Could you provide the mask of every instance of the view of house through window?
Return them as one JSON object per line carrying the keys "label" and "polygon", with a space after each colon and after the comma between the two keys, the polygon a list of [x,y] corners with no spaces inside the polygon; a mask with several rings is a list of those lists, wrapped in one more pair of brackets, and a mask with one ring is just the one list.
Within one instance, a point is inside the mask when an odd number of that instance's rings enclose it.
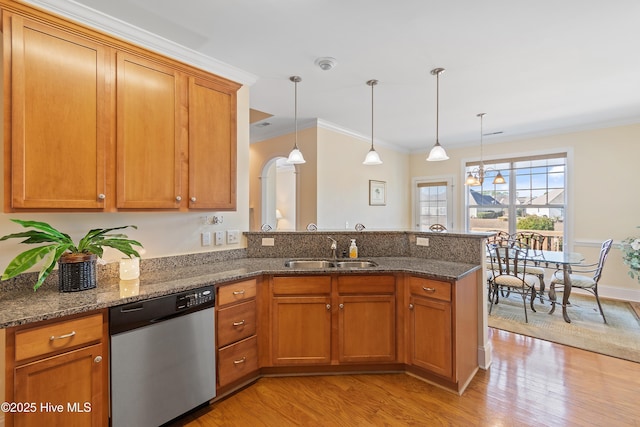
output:
{"label": "view of house through window", "polygon": [[449,217],[452,213],[451,205],[452,201],[451,190],[451,185],[445,181],[421,181],[417,183],[417,198],[416,228],[421,231],[428,231],[431,225],[440,224],[448,228],[450,225]]}
{"label": "view of house through window", "polygon": [[[507,159],[484,164],[485,174],[483,182],[479,185],[466,185],[467,227],[468,231],[493,231],[500,230],[513,234],[517,232],[535,232],[545,236],[545,248],[552,250],[562,250],[564,235],[564,226],[566,199],[566,152],[554,155]],[[477,176],[478,163],[467,163],[465,172],[465,176],[470,173]],[[494,179],[499,171],[505,179],[505,184],[493,184]]]}

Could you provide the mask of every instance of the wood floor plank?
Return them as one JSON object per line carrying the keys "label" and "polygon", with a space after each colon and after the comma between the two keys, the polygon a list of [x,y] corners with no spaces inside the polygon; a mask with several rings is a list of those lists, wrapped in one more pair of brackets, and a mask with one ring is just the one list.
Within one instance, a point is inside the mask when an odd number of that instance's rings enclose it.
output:
{"label": "wood floor plank", "polygon": [[479,371],[463,395],[459,396],[406,374],[346,375],[264,378],[232,396],[191,414],[172,424],[173,427],[254,426],[463,426],[640,426],[640,364],[585,351],[503,331],[490,329],[490,335],[494,350],[492,367],[486,371]]}

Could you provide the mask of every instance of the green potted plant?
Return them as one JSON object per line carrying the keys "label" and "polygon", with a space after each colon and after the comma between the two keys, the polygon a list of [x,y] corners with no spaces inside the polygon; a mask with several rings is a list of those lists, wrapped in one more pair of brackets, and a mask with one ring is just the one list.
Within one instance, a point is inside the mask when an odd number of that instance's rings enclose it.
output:
{"label": "green potted plant", "polygon": [[15,257],[6,268],[1,279],[6,280],[14,277],[26,271],[37,264],[41,263],[41,269],[34,287],[34,291],[39,288],[58,262],[59,264],[60,291],[67,292],[95,288],[96,284],[95,266],[97,258],[102,256],[104,247],[110,247],[118,250],[129,257],[140,256],[133,246],[143,247],[139,242],[130,239],[124,234],[109,234],[110,232],[130,227],[138,229],[134,224],[120,227],[91,229],[77,244],[68,235],[43,222],[12,219],[10,220],[30,230],[1,237],[0,241],[12,238],[26,238],[20,243],[29,244],[39,244],[46,243],[46,245],[26,250]]}

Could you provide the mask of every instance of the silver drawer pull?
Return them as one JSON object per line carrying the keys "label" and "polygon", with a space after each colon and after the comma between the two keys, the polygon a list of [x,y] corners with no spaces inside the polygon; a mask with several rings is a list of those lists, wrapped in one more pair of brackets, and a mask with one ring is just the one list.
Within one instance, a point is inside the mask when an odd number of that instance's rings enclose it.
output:
{"label": "silver drawer pull", "polygon": [[70,333],[58,336],[50,336],[49,340],[52,341],[59,339],[63,339],[72,337],[76,335],[76,332],[74,331],[70,332]]}
{"label": "silver drawer pull", "polygon": [[245,294],[245,290],[244,289],[237,291],[233,291],[233,295],[243,295]]}
{"label": "silver drawer pull", "polygon": [[246,357],[242,357],[242,358],[238,360],[234,360],[234,362],[232,362],[236,365],[240,364],[245,363],[246,359]]}
{"label": "silver drawer pull", "polygon": [[423,285],[422,289],[427,292],[434,292],[437,290],[434,288],[424,287]]}
{"label": "silver drawer pull", "polygon": [[242,320],[238,322],[233,322],[233,326],[240,326],[245,324],[245,320]]}

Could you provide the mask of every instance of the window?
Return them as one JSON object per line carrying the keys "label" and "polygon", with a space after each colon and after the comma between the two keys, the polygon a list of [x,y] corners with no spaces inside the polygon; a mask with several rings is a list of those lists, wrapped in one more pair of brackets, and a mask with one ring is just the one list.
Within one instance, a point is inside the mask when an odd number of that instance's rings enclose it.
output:
{"label": "window", "polygon": [[[467,186],[467,231],[483,231],[502,230],[511,234],[520,231],[535,231],[548,236],[552,249],[561,250],[564,236],[564,225],[566,205],[566,181],[567,165],[566,152],[557,154],[500,160],[484,164],[486,172],[484,182],[479,186]],[[465,174],[477,172],[479,162],[467,163]],[[499,170],[506,180],[506,184],[493,184],[493,179]]]}
{"label": "window", "polygon": [[416,228],[421,231],[428,231],[430,226],[434,224],[441,224],[448,228],[452,228],[452,223],[451,219],[452,213],[452,205],[451,185],[450,181],[416,181],[415,185],[416,191],[416,211],[415,218]]}

